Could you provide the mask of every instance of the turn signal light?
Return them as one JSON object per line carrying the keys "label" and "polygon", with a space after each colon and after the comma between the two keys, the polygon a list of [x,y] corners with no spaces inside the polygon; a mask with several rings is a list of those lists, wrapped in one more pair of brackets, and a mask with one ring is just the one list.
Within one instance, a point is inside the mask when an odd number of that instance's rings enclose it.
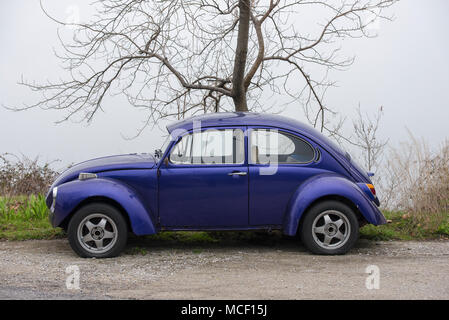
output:
{"label": "turn signal light", "polygon": [[376,193],[374,185],[370,184],[366,184],[366,185],[370,190],[373,195],[376,196]]}

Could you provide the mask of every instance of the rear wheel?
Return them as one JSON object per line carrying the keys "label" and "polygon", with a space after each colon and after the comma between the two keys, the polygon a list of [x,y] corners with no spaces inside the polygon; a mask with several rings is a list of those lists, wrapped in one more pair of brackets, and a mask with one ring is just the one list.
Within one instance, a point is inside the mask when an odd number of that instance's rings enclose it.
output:
{"label": "rear wheel", "polygon": [[127,239],[127,224],[121,213],[114,207],[107,204],[95,203],[84,206],[76,212],[70,221],[68,228],[68,236],[69,242],[73,250],[81,257],[89,257],[104,258],[113,257],[119,255],[126,245]]}
{"label": "rear wheel", "polygon": [[333,255],[345,254],[353,247],[357,240],[359,235],[359,226],[357,217],[351,208],[341,202],[335,201],[325,201],[317,204],[310,209],[306,214],[299,230],[301,239],[305,246],[312,252],[316,254]]}

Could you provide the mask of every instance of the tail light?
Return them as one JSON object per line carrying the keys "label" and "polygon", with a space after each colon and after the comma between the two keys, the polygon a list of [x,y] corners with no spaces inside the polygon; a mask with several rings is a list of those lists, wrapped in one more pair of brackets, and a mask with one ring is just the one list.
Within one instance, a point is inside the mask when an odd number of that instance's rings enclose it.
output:
{"label": "tail light", "polygon": [[376,196],[376,192],[375,188],[373,184],[366,184],[366,185],[370,190],[373,195]]}

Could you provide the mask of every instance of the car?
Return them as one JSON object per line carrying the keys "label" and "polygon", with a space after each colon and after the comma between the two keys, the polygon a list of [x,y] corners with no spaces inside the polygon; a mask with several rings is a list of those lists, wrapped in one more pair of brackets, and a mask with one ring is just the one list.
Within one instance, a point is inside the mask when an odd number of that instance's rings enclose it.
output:
{"label": "car", "polygon": [[163,146],[152,154],[132,154],[104,157],[80,163],[69,168],[58,177],[49,190],[46,199],[52,225],[66,230],[70,246],[81,257],[107,258],[119,255],[126,246],[128,234],[149,235],[165,231],[278,230],[289,236],[297,236],[308,250],[315,254],[334,255],[347,253],[357,241],[360,227],[366,224],[380,225],[387,222],[378,207],[380,203],[370,177],[344,150],[311,126],[283,116],[257,113],[236,112],[206,114],[179,121],[167,126],[167,139]]}

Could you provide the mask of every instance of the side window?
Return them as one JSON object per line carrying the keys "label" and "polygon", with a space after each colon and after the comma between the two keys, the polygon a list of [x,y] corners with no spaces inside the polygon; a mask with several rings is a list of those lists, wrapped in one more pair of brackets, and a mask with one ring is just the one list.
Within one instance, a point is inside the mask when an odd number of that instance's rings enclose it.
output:
{"label": "side window", "polygon": [[250,160],[252,164],[287,163],[307,163],[312,161],[315,157],[315,153],[313,147],[305,141],[293,135],[279,131],[270,129],[252,129],[250,137]]}
{"label": "side window", "polygon": [[199,132],[195,132],[184,136],[174,147],[169,157],[170,161],[175,164],[240,164],[244,163],[244,132],[240,129],[210,129]]}

